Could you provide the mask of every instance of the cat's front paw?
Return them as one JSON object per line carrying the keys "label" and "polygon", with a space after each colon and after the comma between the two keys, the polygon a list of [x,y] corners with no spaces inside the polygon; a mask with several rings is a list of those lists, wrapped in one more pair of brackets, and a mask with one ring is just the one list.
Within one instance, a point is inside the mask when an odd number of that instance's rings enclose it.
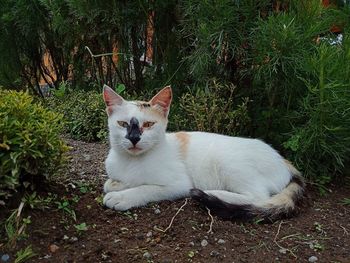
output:
{"label": "cat's front paw", "polygon": [[120,192],[109,192],[104,196],[103,200],[103,204],[109,208],[116,210],[123,211],[127,210],[133,207],[134,206],[126,197],[124,193]]}
{"label": "cat's front paw", "polygon": [[115,180],[109,178],[105,183],[103,188],[104,192],[104,193],[108,193],[114,191],[119,191],[125,189],[126,187],[122,182]]}

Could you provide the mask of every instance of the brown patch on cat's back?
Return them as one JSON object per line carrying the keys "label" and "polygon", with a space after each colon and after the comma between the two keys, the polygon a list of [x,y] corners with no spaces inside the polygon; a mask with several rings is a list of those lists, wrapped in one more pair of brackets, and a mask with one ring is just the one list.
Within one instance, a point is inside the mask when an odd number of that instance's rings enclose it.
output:
{"label": "brown patch on cat's back", "polygon": [[189,142],[190,138],[190,135],[188,133],[184,132],[178,132],[174,134],[176,135],[175,136],[178,141],[180,145],[180,150],[181,156],[185,157],[187,153],[188,149]]}

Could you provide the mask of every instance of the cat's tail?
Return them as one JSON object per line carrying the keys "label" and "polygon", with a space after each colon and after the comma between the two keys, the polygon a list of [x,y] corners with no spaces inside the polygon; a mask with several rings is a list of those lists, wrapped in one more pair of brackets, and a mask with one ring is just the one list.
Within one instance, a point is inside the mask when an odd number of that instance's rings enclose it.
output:
{"label": "cat's tail", "polygon": [[299,213],[300,209],[306,198],[304,181],[300,174],[300,172],[294,168],[291,164],[287,163],[289,169],[292,175],[291,181],[289,183],[281,192],[273,196],[264,202],[260,202],[256,204],[242,203],[237,204],[225,201],[215,196],[198,189],[191,189],[190,193],[192,198],[196,200],[209,209],[214,214],[224,219],[233,220],[239,220],[250,221],[254,219],[265,222],[272,222],[284,218],[288,218]]}

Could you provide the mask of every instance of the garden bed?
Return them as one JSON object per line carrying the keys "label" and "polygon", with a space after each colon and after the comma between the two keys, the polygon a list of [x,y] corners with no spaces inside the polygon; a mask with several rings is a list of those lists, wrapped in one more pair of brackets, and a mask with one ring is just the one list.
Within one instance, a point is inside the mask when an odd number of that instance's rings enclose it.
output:
{"label": "garden bed", "polygon": [[[350,204],[341,203],[349,196],[350,185],[331,187],[332,191],[326,197],[321,197],[315,189],[310,190],[310,207],[305,209],[300,216],[288,220],[278,221],[273,224],[243,223],[224,221],[210,215],[207,210],[201,209],[194,201],[182,199],[174,202],[165,201],[124,212],[118,212],[104,208],[101,204],[102,183],[105,179],[104,160],[108,151],[108,144],[86,143],[67,139],[68,144],[73,147],[68,167],[64,177],[50,186],[49,193],[38,193],[46,202],[47,208],[40,207],[39,202],[30,210],[28,204],[22,213],[23,219],[31,215],[26,231],[27,237],[19,241],[11,248],[5,248],[4,243],[0,248],[0,254],[9,254],[11,263],[17,250],[30,246],[37,256],[32,257],[28,262],[219,262],[289,262],[293,261],[308,262],[350,262]],[[2,212],[0,220],[4,220]]]}

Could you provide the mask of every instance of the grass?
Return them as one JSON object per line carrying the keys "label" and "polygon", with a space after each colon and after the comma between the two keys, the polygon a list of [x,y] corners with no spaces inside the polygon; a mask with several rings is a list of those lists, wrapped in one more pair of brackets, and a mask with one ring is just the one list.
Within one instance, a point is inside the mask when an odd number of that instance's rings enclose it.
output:
{"label": "grass", "polygon": [[344,198],[341,202],[342,205],[345,205],[350,206],[350,198]]}

